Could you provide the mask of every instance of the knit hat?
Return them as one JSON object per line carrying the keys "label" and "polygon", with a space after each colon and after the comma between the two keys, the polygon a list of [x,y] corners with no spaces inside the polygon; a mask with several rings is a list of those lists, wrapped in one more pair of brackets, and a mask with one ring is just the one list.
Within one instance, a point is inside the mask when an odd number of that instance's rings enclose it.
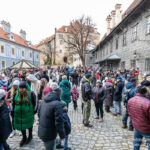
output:
{"label": "knit hat", "polygon": [[19,88],[26,88],[27,90],[27,83],[25,81],[21,81],[19,84]]}
{"label": "knit hat", "polygon": [[63,74],[62,79],[67,79],[67,77],[68,76],[64,75]]}
{"label": "knit hat", "polygon": [[102,83],[101,80],[97,80],[96,84],[97,83]]}
{"label": "knit hat", "polygon": [[150,82],[146,80],[145,79],[142,83],[141,81],[141,85],[144,86],[150,86]]}
{"label": "knit hat", "polygon": [[19,82],[20,84],[19,80],[15,80],[12,85],[14,86],[16,86],[14,85],[19,86]]}
{"label": "knit hat", "polygon": [[52,90],[55,91],[59,89],[59,87],[57,83],[53,83],[51,86]]}
{"label": "knit hat", "polygon": [[131,77],[130,82],[134,83],[137,79],[136,78],[132,78]]}
{"label": "knit hat", "polygon": [[65,102],[62,100],[61,99],[62,107],[63,109],[66,105],[67,106],[66,102]]}
{"label": "knit hat", "polygon": [[45,96],[50,92],[52,92],[52,88],[48,86],[46,87],[45,88],[43,92],[44,97]]}
{"label": "knit hat", "polygon": [[89,73],[88,72],[85,76],[87,79],[91,77],[91,74]]}
{"label": "knit hat", "polygon": [[5,97],[5,90],[1,89],[0,90],[0,100]]}

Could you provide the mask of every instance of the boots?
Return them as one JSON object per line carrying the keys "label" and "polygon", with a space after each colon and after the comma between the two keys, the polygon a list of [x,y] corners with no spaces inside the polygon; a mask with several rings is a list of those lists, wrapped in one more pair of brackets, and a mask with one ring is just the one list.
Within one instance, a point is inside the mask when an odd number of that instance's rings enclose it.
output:
{"label": "boots", "polygon": [[27,139],[25,138],[23,138],[20,143],[20,147],[24,146],[26,143]]}
{"label": "boots", "polygon": [[26,142],[26,144],[29,144],[33,138],[32,133],[32,126],[29,130],[29,136]]}
{"label": "boots", "polygon": [[126,129],[124,128],[127,128],[127,126],[128,125],[124,124],[123,123],[122,128]]}
{"label": "boots", "polygon": [[22,131],[21,130],[23,138],[20,143],[20,147],[24,146],[26,142],[27,139],[26,134],[26,130]]}

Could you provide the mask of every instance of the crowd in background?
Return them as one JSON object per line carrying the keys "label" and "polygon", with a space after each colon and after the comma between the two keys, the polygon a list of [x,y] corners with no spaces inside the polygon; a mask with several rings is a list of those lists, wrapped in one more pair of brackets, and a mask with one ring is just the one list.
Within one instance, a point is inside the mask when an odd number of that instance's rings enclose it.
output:
{"label": "crowd in background", "polygon": [[[96,70],[90,68],[82,67],[70,68],[72,67],[59,67],[56,69],[51,69],[53,68],[34,70],[36,69],[26,69],[22,70],[14,69],[7,69],[0,72],[0,150],[11,150],[7,142],[8,137],[12,138],[17,134],[22,135],[22,139],[20,142],[20,147],[30,143],[33,138],[32,131],[33,133],[33,124],[38,123],[38,136],[44,143],[46,150],[52,150],[56,148],[64,148],[64,150],[68,150],[72,149],[68,147],[69,135],[71,132],[71,124],[68,112],[70,103],[72,102],[74,111],[82,108],[83,118],[83,122],[84,127],[93,127],[92,122],[90,122],[91,106],[91,102],[94,102],[96,113],[95,119],[102,123],[104,120],[104,108],[106,113],[110,113],[116,117],[122,115],[122,128],[127,128],[131,131],[134,131],[134,150],[139,150],[143,137],[145,137],[149,145],[150,139],[150,74],[147,74],[143,80],[139,79],[140,68],[121,71],[122,70],[110,71],[104,71],[100,68]],[[78,100],[81,100],[82,105],[81,108],[78,107]],[[123,115],[122,107],[126,108]],[[129,127],[127,122],[129,117]],[[29,134],[26,133],[28,130]]]}

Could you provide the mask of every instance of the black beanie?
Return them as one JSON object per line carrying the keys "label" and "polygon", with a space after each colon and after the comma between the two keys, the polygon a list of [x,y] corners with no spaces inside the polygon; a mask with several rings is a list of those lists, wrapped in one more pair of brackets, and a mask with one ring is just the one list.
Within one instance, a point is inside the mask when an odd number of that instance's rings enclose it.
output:
{"label": "black beanie", "polygon": [[19,85],[19,88],[26,88],[27,90],[27,83],[25,81],[21,81]]}

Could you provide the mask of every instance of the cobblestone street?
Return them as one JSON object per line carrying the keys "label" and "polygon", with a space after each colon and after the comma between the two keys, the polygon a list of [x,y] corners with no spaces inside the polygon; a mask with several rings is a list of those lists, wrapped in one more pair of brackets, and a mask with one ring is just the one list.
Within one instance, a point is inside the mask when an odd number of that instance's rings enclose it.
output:
{"label": "cobblestone street", "polygon": [[[95,114],[95,108],[92,102],[92,108],[90,121],[95,126],[92,128],[87,128],[83,126],[82,121],[82,117],[81,104],[77,104],[79,105],[79,109],[75,112],[73,109],[73,104],[71,103],[69,107],[69,114],[72,124],[72,132],[69,138],[69,147],[70,147],[74,150],[132,150],[133,148],[133,132],[129,131],[126,129],[122,129],[122,123],[121,121],[122,117],[115,117],[110,114],[104,113],[104,122],[100,124],[99,120],[94,120]],[[38,138],[37,134],[37,130],[38,128],[36,124],[34,126],[33,139],[31,143],[21,148],[19,147],[19,143],[21,139],[21,136],[16,136],[12,138],[9,138],[8,143],[9,143],[12,150],[45,150],[44,146],[40,139]],[[141,150],[147,150],[147,148],[143,146],[146,144],[144,140],[142,145]],[[80,103],[80,100],[77,102]]]}

